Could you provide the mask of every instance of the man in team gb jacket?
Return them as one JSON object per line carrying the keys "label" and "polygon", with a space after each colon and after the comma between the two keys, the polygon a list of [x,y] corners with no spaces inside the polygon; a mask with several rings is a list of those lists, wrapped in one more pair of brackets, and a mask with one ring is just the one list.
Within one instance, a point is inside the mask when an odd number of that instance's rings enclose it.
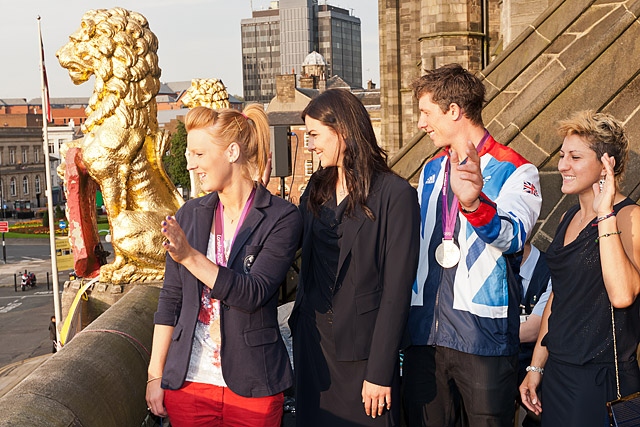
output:
{"label": "man in team gb jacket", "polygon": [[485,92],[482,81],[457,64],[450,64],[428,72],[413,84],[414,93],[419,102],[420,117],[418,125],[443,152],[425,164],[417,190],[421,208],[420,256],[417,278],[414,284],[408,329],[411,345],[406,348],[403,369],[405,408],[408,425],[441,427],[454,426],[463,406],[470,426],[513,426],[514,394],[517,389],[517,368],[520,290],[504,256],[521,250],[539,215],[541,201],[538,170],[515,151],[496,142],[484,127],[481,115]]}

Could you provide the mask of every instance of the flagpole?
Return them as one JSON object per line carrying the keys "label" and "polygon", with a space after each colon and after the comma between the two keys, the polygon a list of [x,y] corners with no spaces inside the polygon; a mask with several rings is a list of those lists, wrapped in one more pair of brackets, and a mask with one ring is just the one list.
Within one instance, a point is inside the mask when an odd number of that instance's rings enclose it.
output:
{"label": "flagpole", "polygon": [[48,121],[50,118],[50,105],[48,95],[48,84],[46,80],[46,71],[44,59],[44,51],[41,28],[40,16],[37,16],[38,32],[40,45],[41,91],[43,126],[43,150],[45,162],[46,178],[46,191],[48,214],[50,245],[52,274],[53,278],[53,289],[54,311],[56,322],[56,342],[60,343],[60,334],[58,325],[61,325],[61,303],[60,299],[57,260],[56,254],[54,217],[52,187],[51,171],[49,150],[48,133]]}

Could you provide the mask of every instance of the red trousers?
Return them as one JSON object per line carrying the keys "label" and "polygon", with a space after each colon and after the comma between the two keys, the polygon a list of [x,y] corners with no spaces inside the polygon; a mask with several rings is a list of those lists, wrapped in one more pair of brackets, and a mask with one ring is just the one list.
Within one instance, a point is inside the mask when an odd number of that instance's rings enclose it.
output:
{"label": "red trousers", "polygon": [[180,390],[165,390],[164,403],[167,410],[172,427],[221,427],[225,426],[242,427],[280,427],[282,418],[284,398],[283,393],[264,397],[245,397],[237,395],[228,388],[207,384],[186,381]]}

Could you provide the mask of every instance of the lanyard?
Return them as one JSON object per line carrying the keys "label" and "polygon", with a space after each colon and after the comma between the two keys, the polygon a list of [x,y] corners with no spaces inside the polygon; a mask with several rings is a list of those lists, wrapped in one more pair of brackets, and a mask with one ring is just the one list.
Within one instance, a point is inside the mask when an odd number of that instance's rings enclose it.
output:
{"label": "lanyard", "polygon": [[[223,212],[224,208],[219,199],[215,215],[215,257],[217,265],[226,267],[227,264],[227,260],[224,249],[224,227]],[[255,187],[250,194],[239,218],[238,223],[233,238],[229,244],[229,248],[231,248],[239,230],[247,214],[255,195]]]}
{"label": "lanyard", "polygon": [[[444,177],[442,192],[443,219],[442,224],[444,240],[453,240],[453,234],[459,210],[458,200],[456,195],[453,196],[452,202],[450,208],[449,206],[447,198],[449,182],[449,177],[450,161],[448,156],[445,166]],[[485,129],[485,133],[476,149],[479,153],[483,146],[490,136],[489,132]]]}

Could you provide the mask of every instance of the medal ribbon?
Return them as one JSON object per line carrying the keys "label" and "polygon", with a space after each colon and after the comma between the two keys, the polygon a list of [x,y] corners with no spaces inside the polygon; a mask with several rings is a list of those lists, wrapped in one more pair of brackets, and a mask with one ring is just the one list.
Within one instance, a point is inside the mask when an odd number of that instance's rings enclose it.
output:
{"label": "medal ribbon", "polygon": [[[447,197],[448,191],[450,160],[448,156],[445,166],[444,177],[442,190],[443,222],[442,220],[443,236],[443,240],[453,240],[453,234],[459,210],[458,198],[454,194],[451,205],[449,208]],[[490,135],[486,129],[483,137],[476,148],[479,153]],[[465,160],[460,164],[464,164]]]}
{"label": "medal ribbon", "polygon": [[[219,200],[215,215],[215,257],[217,265],[226,267],[227,263],[227,260],[224,249],[224,227],[223,212],[224,208],[221,202]],[[238,222],[233,238],[228,246],[231,248],[239,230],[252,204],[255,194],[255,187],[246,202]]]}

